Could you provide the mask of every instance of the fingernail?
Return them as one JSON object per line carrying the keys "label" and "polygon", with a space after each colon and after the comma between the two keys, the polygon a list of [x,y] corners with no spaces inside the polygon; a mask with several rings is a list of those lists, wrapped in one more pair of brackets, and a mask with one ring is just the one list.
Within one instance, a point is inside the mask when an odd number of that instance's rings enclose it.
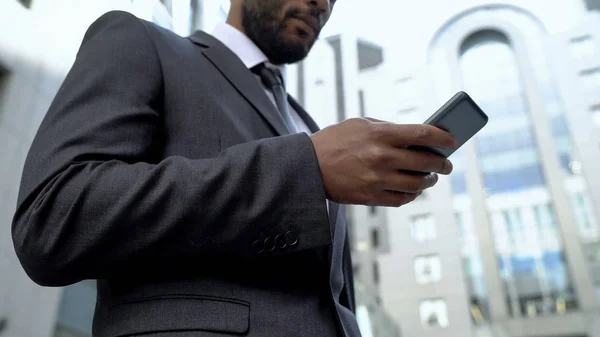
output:
{"label": "fingernail", "polygon": [[446,173],[451,173],[453,169],[453,165],[451,161],[450,160],[446,160],[445,166],[446,170]]}
{"label": "fingernail", "polygon": [[456,149],[460,147],[460,143],[459,143],[458,139],[454,138],[454,149]]}

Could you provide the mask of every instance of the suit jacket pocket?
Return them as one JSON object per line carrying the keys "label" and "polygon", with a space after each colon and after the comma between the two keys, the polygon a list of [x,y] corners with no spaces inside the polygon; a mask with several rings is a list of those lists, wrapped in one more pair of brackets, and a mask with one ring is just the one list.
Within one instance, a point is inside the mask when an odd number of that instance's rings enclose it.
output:
{"label": "suit jacket pocket", "polygon": [[103,329],[114,330],[109,335],[121,336],[126,335],[133,335],[143,333],[175,331],[203,331],[239,334],[248,333],[250,312],[250,305],[246,302],[231,299],[185,295],[165,295],[120,303],[115,305],[108,310],[108,318],[106,322],[96,322],[102,325],[106,324]]}

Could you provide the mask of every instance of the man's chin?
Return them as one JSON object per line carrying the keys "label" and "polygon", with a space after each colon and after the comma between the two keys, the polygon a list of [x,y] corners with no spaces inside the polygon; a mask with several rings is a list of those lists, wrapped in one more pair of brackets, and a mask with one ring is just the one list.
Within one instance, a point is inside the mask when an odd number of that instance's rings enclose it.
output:
{"label": "man's chin", "polygon": [[281,44],[276,48],[272,51],[272,55],[267,55],[272,62],[279,64],[289,64],[298,62],[306,58],[310,50],[311,46],[306,44],[288,40]]}
{"label": "man's chin", "polygon": [[305,50],[309,50],[314,43],[315,43],[316,38],[311,35],[312,34],[306,33],[297,32],[290,34],[286,34],[285,39],[285,43],[288,44],[292,45],[303,46]]}

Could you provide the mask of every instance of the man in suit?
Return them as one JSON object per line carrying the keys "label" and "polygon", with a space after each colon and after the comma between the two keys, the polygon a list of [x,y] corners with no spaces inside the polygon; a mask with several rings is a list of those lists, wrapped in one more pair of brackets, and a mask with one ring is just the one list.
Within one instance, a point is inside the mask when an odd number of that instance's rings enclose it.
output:
{"label": "man in suit", "polygon": [[87,279],[97,279],[98,295],[93,331],[97,337],[143,336],[360,336],[356,318],[351,264],[343,204],[400,206],[414,200],[423,190],[436,184],[437,173],[450,174],[451,162],[433,155],[406,149],[406,145],[457,146],[454,137],[439,129],[421,125],[397,125],[371,119],[352,119],[319,131],[310,116],[284,91],[283,65],[305,58],[333,8],[333,0],[232,0],[229,19],[211,35],[200,31],[185,39],[124,12],[109,12],[93,23],[87,31],[75,62],[38,130],[25,164],[12,230],[16,253],[31,279],[43,286],[63,286]]}

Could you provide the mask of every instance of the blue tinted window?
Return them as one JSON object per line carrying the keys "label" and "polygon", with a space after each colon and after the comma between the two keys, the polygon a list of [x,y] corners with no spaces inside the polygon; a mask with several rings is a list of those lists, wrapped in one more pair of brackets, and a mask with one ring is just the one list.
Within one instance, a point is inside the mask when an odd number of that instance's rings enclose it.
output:
{"label": "blue tinted window", "polygon": [[572,171],[570,167],[570,164],[572,160],[570,153],[563,153],[561,154],[560,155],[560,162],[561,166],[566,173],[572,174]]}
{"label": "blue tinted window", "polygon": [[465,174],[461,172],[457,173],[455,173],[450,175],[451,181],[451,185],[453,194],[457,195],[461,194],[465,194],[467,191],[466,183]]}
{"label": "blue tinted window", "polygon": [[545,184],[541,168],[538,164],[534,166],[526,167],[504,172],[484,173],[484,182],[489,193],[498,193],[516,191],[528,188],[540,186],[544,186]]}
{"label": "blue tinted window", "polygon": [[546,274],[549,286],[554,289],[565,289],[569,287],[568,280],[568,276],[564,259],[563,253],[560,251],[547,251],[542,256],[542,261]]}
{"label": "blue tinted window", "polygon": [[532,274],[535,272],[535,259],[530,256],[526,256],[522,257],[512,256],[510,260],[511,262],[513,273]]}
{"label": "blue tinted window", "polygon": [[548,251],[543,254],[542,259],[545,268],[550,269],[563,268],[564,266],[564,259],[563,255],[561,251]]}
{"label": "blue tinted window", "polygon": [[551,126],[554,137],[564,136],[567,135],[568,137],[569,133],[566,121],[564,115],[560,115],[553,117],[551,120]]}
{"label": "blue tinted window", "polygon": [[477,138],[477,144],[479,155],[491,154],[495,154],[499,152],[505,152],[520,149],[527,147],[535,147],[535,143],[533,134],[529,127],[525,129],[512,130],[508,132],[500,134],[496,134],[488,136],[484,136]]}

